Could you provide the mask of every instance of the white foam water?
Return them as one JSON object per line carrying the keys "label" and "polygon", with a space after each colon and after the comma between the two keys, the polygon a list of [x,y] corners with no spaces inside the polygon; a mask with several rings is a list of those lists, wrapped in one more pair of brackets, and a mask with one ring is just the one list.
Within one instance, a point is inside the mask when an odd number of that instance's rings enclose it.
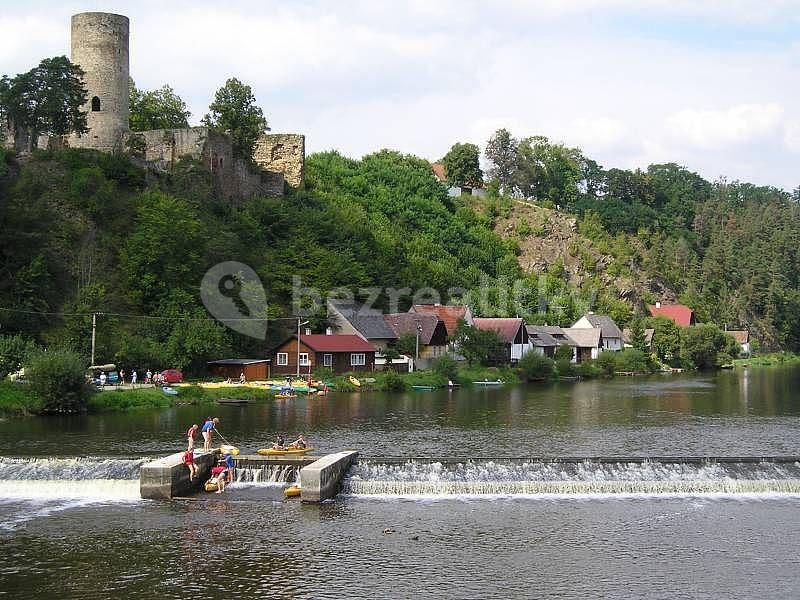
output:
{"label": "white foam water", "polygon": [[421,498],[458,497],[588,497],[668,495],[672,496],[713,495],[800,495],[800,464],[744,463],[727,464],[639,463],[490,463],[466,463],[447,465],[436,463],[411,462],[398,465],[385,465],[377,463],[363,463],[354,468],[343,484],[343,493],[354,496]]}

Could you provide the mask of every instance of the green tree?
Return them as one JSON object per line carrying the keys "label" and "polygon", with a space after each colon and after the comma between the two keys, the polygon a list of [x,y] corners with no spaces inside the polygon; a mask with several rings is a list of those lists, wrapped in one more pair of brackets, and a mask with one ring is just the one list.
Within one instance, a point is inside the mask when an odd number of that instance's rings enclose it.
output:
{"label": "green tree", "polygon": [[411,333],[405,333],[399,337],[395,344],[395,348],[399,354],[415,357],[416,345],[416,336]]}
{"label": "green tree", "polygon": [[642,319],[637,318],[632,321],[630,327],[630,343],[633,348],[643,352],[647,352],[648,348],[647,348],[645,328]]}
{"label": "green tree", "polygon": [[16,133],[18,145],[24,138],[30,147],[21,149],[32,149],[37,147],[38,136],[42,134],[59,135],[88,132],[86,114],[81,109],[87,100],[87,93],[82,80],[83,71],[64,56],[61,56],[42,60],[38,66],[27,72],[11,78],[4,76],[0,81],[0,111]]}
{"label": "green tree", "polygon": [[459,352],[467,361],[471,365],[476,364],[487,365],[503,361],[504,357],[504,345],[495,331],[491,330],[484,330],[473,327],[460,320],[454,333],[454,339]]}
{"label": "green tree", "polygon": [[563,345],[559,345],[556,349],[554,355],[555,360],[571,360],[573,357],[573,347],[565,344]]}
{"label": "green tree", "polygon": [[32,389],[41,402],[41,410],[46,413],[79,412],[85,410],[89,393],[89,389],[86,381],[86,363],[82,356],[70,350],[62,348],[51,348],[35,354],[29,360],[30,372],[25,371]]}
{"label": "green tree", "polygon": [[432,370],[450,381],[455,380],[458,374],[458,365],[454,358],[447,355],[443,355],[433,360],[431,367]]}
{"label": "green tree", "polygon": [[480,152],[476,145],[469,143],[455,143],[442,160],[446,173],[449,184],[456,187],[482,187],[483,174],[480,168],[479,160]]}
{"label": "green tree", "polygon": [[488,139],[484,153],[491,165],[487,172],[490,178],[497,181],[502,192],[508,194],[513,192],[514,183],[517,166],[517,160],[518,142],[507,129],[502,128],[498,130]]}
{"label": "green tree", "polygon": [[191,114],[185,103],[168,84],[158,89],[147,91],[138,89],[131,78],[129,84],[130,112],[129,122],[131,131],[135,132],[159,129],[186,128],[190,126],[188,120]]}
{"label": "green tree", "polygon": [[525,197],[542,201],[547,200],[566,208],[571,208],[579,196],[579,184],[584,177],[581,171],[582,155],[578,149],[552,143],[545,136],[534,136],[521,140],[517,150],[517,166],[515,172],[515,187]]}
{"label": "green tree", "polygon": [[31,357],[36,350],[36,344],[31,340],[19,335],[8,336],[6,335],[0,335],[0,379],[6,377],[9,373],[17,371],[21,366],[25,366],[27,359]]}
{"label": "green tree", "polygon": [[544,381],[553,377],[554,371],[554,361],[550,358],[532,351],[528,351],[520,360],[518,366],[521,374],[526,381]]}
{"label": "green tree", "polygon": [[681,345],[681,328],[671,320],[662,316],[646,318],[644,322],[645,327],[653,328],[654,332],[652,340],[652,348],[660,360],[672,364],[679,358]]}
{"label": "green tree", "polygon": [[254,146],[257,140],[268,128],[267,121],[261,108],[257,106],[251,87],[234,78],[230,78],[226,81],[225,85],[216,92],[214,100],[209,107],[210,112],[203,117],[203,123],[220,131],[229,132],[232,139],[234,156],[247,159],[252,159]]}
{"label": "green tree", "polygon": [[601,372],[604,377],[613,377],[616,370],[616,361],[615,352],[606,351],[600,353],[598,357],[594,362]]}
{"label": "green tree", "polygon": [[681,330],[681,358],[686,368],[695,368],[699,370],[708,370],[716,368],[729,361],[738,354],[735,341],[731,344],[732,337],[728,335],[715,325],[711,324],[700,324],[693,327],[686,327]]}

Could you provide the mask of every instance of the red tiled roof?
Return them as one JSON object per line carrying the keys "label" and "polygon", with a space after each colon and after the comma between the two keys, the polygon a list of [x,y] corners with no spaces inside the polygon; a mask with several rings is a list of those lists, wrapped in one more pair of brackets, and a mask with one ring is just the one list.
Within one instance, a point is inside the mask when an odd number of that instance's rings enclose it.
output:
{"label": "red tiled roof", "polygon": [[746,330],[729,330],[725,332],[730,335],[735,339],[738,344],[744,344],[749,343],[749,332]]}
{"label": "red tiled roof", "polygon": [[653,317],[662,316],[671,320],[681,327],[687,327],[691,325],[693,321],[693,310],[687,306],[679,304],[663,305],[659,307],[650,304],[647,307]]}
{"label": "red tiled roof", "polygon": [[516,336],[522,324],[522,318],[474,318],[474,327],[483,330],[493,330],[497,332],[501,340],[507,343],[513,343]]}
{"label": "red tiled roof", "polygon": [[423,313],[432,314],[438,317],[445,325],[448,336],[454,335],[458,321],[466,318],[467,306],[432,304],[414,304],[409,312]]}
{"label": "red tiled roof", "polygon": [[438,162],[431,165],[433,171],[435,175],[439,181],[446,181],[446,173],[445,168],[443,164]]}
{"label": "red tiled roof", "polygon": [[436,331],[436,327],[440,321],[436,315],[424,313],[418,314],[405,312],[407,313],[392,313],[384,315],[385,321],[399,337],[406,334],[416,335],[418,324],[420,328],[420,342],[426,345],[429,345]]}
{"label": "red tiled roof", "polygon": [[301,343],[317,352],[375,352],[376,348],[371,344],[359,336],[355,335],[335,334],[331,335],[319,334],[301,335]]}

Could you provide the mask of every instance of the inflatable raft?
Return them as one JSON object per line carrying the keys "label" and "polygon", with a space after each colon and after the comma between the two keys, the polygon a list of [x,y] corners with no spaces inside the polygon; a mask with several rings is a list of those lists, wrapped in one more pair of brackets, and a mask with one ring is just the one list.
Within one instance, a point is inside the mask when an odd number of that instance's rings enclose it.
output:
{"label": "inflatable raft", "polygon": [[310,447],[308,447],[301,449],[299,448],[282,450],[278,450],[271,448],[264,448],[257,450],[257,454],[264,456],[272,456],[295,455],[303,455],[314,449]]}
{"label": "inflatable raft", "polygon": [[284,490],[284,494],[286,498],[298,497],[301,495],[301,491],[300,487],[296,485],[292,485]]}
{"label": "inflatable raft", "polygon": [[222,445],[219,449],[221,454],[230,454],[233,456],[237,456],[240,452],[238,448],[234,446],[230,445]]}

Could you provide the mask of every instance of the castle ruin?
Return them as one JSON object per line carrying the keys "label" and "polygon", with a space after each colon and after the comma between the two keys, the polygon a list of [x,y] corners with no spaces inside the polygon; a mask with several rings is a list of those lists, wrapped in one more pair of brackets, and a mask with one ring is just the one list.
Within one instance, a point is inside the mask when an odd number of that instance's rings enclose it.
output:
{"label": "castle ruin", "polygon": [[[188,157],[202,163],[211,173],[217,192],[226,199],[246,199],[258,195],[283,196],[285,184],[296,189],[302,184],[304,175],[305,137],[297,134],[264,134],[257,141],[251,162],[233,156],[231,139],[227,134],[205,126],[176,129],[131,132],[129,128],[129,20],[127,16],[97,12],[74,14],[71,19],[71,61],[81,67],[85,73],[83,79],[88,93],[86,106],[88,133],[65,136],[40,136],[37,147],[44,148],[64,146],[93,149],[111,153],[129,152],[133,159],[158,172],[171,172],[181,158]],[[30,141],[8,134],[6,143],[19,149],[31,148]]]}

